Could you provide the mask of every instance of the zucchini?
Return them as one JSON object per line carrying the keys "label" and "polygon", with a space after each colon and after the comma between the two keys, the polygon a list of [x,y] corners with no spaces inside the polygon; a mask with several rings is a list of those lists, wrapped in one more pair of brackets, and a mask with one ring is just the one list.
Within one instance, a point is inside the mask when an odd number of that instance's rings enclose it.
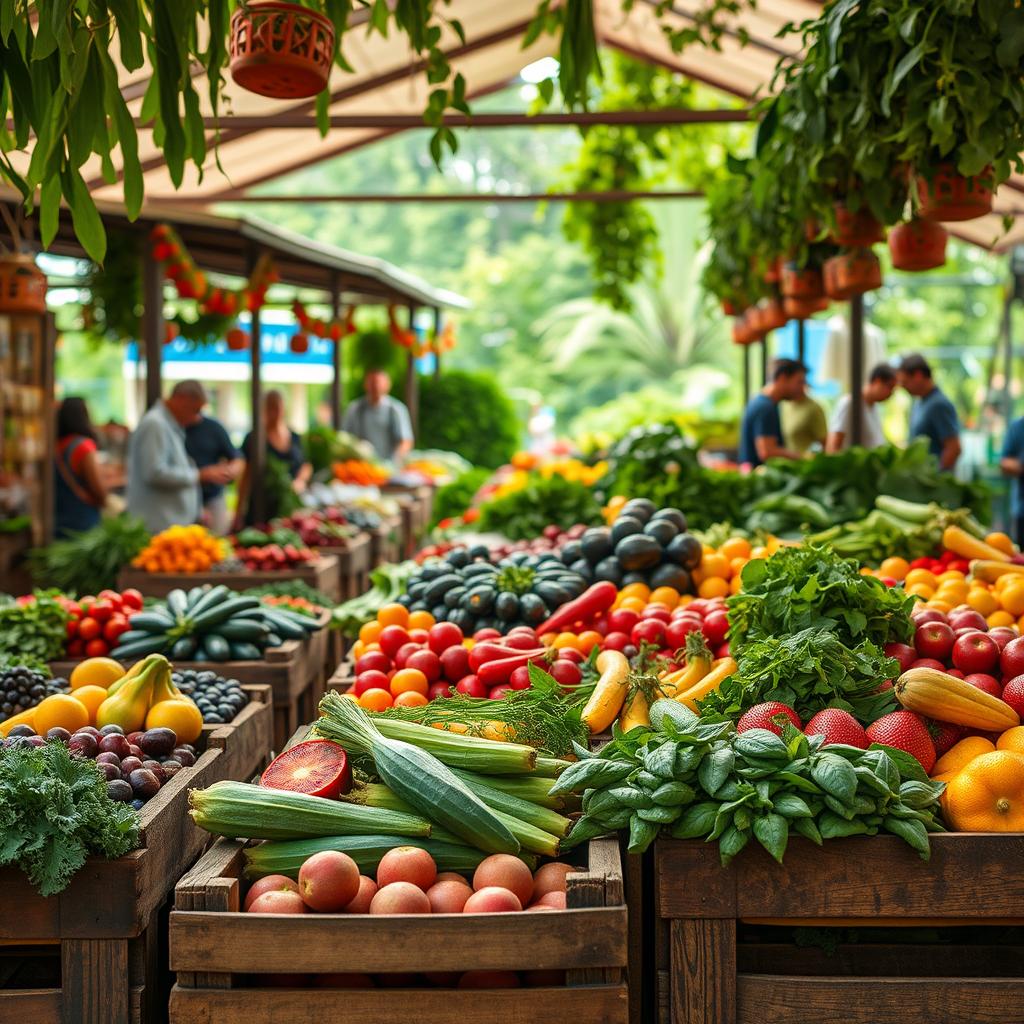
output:
{"label": "zucchini", "polygon": [[190,608],[190,617],[194,617],[226,600],[231,592],[225,584],[218,584],[214,586],[203,586],[202,592]]}
{"label": "zucchini", "polygon": [[493,608],[496,596],[496,591],[492,582],[481,585],[475,585],[467,591],[463,600],[460,604],[461,608],[478,616],[487,615]]}
{"label": "zucchini", "polygon": [[135,660],[154,653],[162,653],[168,646],[169,640],[166,636],[153,633],[142,639],[125,644],[119,644],[110,653],[110,657],[116,660]]}
{"label": "zucchini", "polygon": [[271,610],[275,617],[282,618],[293,623],[304,630],[307,634],[315,632],[320,628],[316,619],[310,616],[299,613],[282,606],[274,606]]}
{"label": "zucchini", "polygon": [[502,591],[497,596],[495,600],[494,611],[497,618],[504,622],[510,622],[518,617],[520,613],[520,604],[517,595],[509,591]]}
{"label": "zucchini", "polygon": [[187,596],[184,590],[180,588],[175,588],[168,592],[165,600],[167,608],[171,615],[177,620],[181,619],[186,613],[188,605]]}
{"label": "zucchini", "polygon": [[192,611],[196,603],[204,594],[204,588],[200,585],[190,589],[187,594],[187,610]]}
{"label": "zucchini", "polygon": [[270,633],[270,628],[266,624],[237,617],[221,624],[217,629],[217,633],[230,641],[245,642],[251,643],[265,638]]}
{"label": "zucchini", "polygon": [[216,662],[228,661],[231,655],[229,642],[218,634],[212,633],[207,633],[203,638],[203,644],[208,660]]}
{"label": "zucchini", "polygon": [[421,837],[430,836],[431,825],[429,820],[413,813],[355,804],[234,781],[220,781],[204,790],[189,790],[190,815],[198,826],[211,833],[229,838],[278,839],[299,839],[318,836],[337,836],[373,833]]}
{"label": "zucchini", "polygon": [[442,602],[448,591],[463,584],[463,580],[458,574],[450,572],[431,581],[423,595],[423,600],[429,605],[436,605]]}
{"label": "zucchini", "polygon": [[230,660],[235,661],[253,661],[262,659],[262,652],[260,648],[251,642],[236,642],[229,643],[230,655]]}
{"label": "zucchini", "polygon": [[132,630],[143,630],[150,634],[163,634],[176,625],[175,621],[165,609],[157,607],[135,614],[128,620]]}
{"label": "zucchini", "polygon": [[264,609],[262,619],[273,632],[286,639],[303,640],[307,631],[290,620],[271,611]]}
{"label": "zucchini", "polygon": [[140,630],[130,629],[118,637],[118,645],[126,645],[142,639],[151,637],[155,634],[145,630]]}
{"label": "zucchini", "polygon": [[283,645],[284,641],[278,634],[271,632],[264,637],[264,642],[265,648],[275,647],[279,647]]}
{"label": "zucchini", "polygon": [[187,661],[192,659],[195,653],[198,643],[197,638],[190,636],[186,636],[176,641],[171,648],[170,653],[170,659],[173,661]]}
{"label": "zucchini", "polygon": [[497,567],[488,562],[477,562],[461,570],[463,577],[469,578],[478,577],[485,578],[497,575],[499,571]]}
{"label": "zucchini", "polygon": [[204,632],[226,621],[242,611],[258,607],[261,603],[257,598],[235,597],[192,616],[192,625],[195,632]]}
{"label": "zucchini", "polygon": [[462,600],[465,596],[467,592],[465,586],[458,586],[451,589],[444,595],[443,602],[448,609],[453,609],[459,606]]}

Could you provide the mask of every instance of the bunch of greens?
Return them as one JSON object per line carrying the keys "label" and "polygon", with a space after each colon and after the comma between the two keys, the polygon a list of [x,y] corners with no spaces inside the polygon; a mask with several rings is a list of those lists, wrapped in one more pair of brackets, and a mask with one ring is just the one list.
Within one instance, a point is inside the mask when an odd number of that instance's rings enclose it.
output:
{"label": "bunch of greens", "polygon": [[601,510],[591,490],[582,483],[570,481],[559,475],[547,477],[531,472],[525,487],[482,505],[478,527],[485,532],[496,532],[513,540],[528,539],[539,536],[548,525],[555,525],[566,530],[576,524],[596,525],[602,521]]}
{"label": "bunch of greens", "polygon": [[303,444],[306,460],[310,462],[315,472],[330,470],[335,462],[350,460],[376,461],[376,454],[371,444],[345,431],[336,431],[331,427],[323,425],[315,425],[310,427],[303,439]]}
{"label": "bunch of greens", "polygon": [[791,832],[820,844],[827,839],[891,832],[904,840],[927,861],[930,853],[928,831],[942,831],[937,806],[945,784],[930,781],[917,760],[904,752],[875,744],[868,751],[844,745],[824,745],[824,736],[806,736],[788,724],[781,737],[759,728],[737,734],[732,722],[699,718],[675,700],[659,700],[651,706],[652,728],[620,733],[597,755],[578,747],[579,761],[561,773],[550,793],[582,792],[584,813],[563,845],[563,849],[614,830],[629,828],[629,852],[642,854],[660,833],[675,838],[717,840],[723,865],[727,864],[754,838],[781,864]]}
{"label": "bunch of greens", "polygon": [[300,579],[292,579],[264,584],[255,587],[249,588],[241,592],[241,596],[263,597],[265,596],[302,598],[322,608],[331,608],[334,604],[334,600],[327,595],[319,591]]}
{"label": "bunch of greens", "polygon": [[68,595],[82,595],[116,588],[118,574],[149,542],[150,536],[141,520],[123,516],[102,519],[99,525],[87,531],[74,532],[66,539],[58,540],[45,547],[33,550],[30,555],[33,577],[42,585],[56,587]]}
{"label": "bunch of greens", "polygon": [[93,761],[72,757],[64,743],[51,742],[39,747],[21,746],[5,749],[0,757],[0,865],[14,865],[22,870],[43,897],[62,892],[90,854],[114,859],[132,850],[139,844],[139,818],[129,805],[112,801],[107,795],[106,782]]}
{"label": "bunch of greens", "polygon": [[342,631],[346,636],[356,637],[362,625],[375,617],[380,608],[397,600],[406,590],[408,579],[418,567],[414,561],[409,560],[401,563],[385,563],[370,572],[372,587],[367,592],[334,608],[331,628]]}
{"label": "bunch of greens", "polygon": [[842,708],[867,725],[896,708],[892,687],[879,691],[880,682],[894,677],[900,669],[896,660],[885,656],[882,650],[869,639],[849,648],[832,632],[813,627],[791,635],[766,637],[743,645],[739,654],[737,672],[699,703],[702,714],[723,714],[735,720],[750,707],[763,702],[778,701],[794,709],[803,722],[826,707]]}
{"label": "bunch of greens", "polygon": [[449,483],[438,488],[434,494],[433,511],[434,521],[431,526],[436,526],[443,521],[461,516],[470,506],[475,495],[491,476],[491,470],[473,467]]}
{"label": "bunch of greens", "polygon": [[247,527],[238,532],[234,538],[236,544],[245,547],[273,545],[283,546],[292,545],[298,547],[305,546],[299,533],[288,527],[274,526],[264,530],[254,527]]}
{"label": "bunch of greens", "polygon": [[302,507],[293,485],[293,481],[287,463],[282,459],[270,454],[266,460],[264,471],[265,507],[273,517],[289,516]]}
{"label": "bunch of greens", "polygon": [[749,561],[742,571],[742,590],[727,600],[730,627],[728,637],[734,657],[743,653],[743,645],[756,640],[784,637],[810,629],[832,632],[842,644],[852,648],[866,639],[881,648],[887,643],[908,640],[913,631],[909,613],[915,601],[900,589],[887,587],[875,577],[861,575],[855,562],[841,558],[824,545],[806,545],[799,547],[783,547],[769,559]]}
{"label": "bunch of greens", "polygon": [[32,599],[17,599],[0,593],[0,667],[8,665],[22,665],[47,671],[47,662],[57,659],[63,654],[67,637],[66,626],[68,615],[54,597],[53,592],[35,591]]}

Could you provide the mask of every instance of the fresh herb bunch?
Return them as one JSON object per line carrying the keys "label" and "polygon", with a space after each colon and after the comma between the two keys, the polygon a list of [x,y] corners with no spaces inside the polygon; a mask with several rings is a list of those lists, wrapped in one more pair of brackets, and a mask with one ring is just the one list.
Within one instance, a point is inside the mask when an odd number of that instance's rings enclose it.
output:
{"label": "fresh herb bunch", "polygon": [[781,864],[792,832],[820,845],[827,839],[891,832],[904,840],[927,861],[930,854],[928,832],[942,830],[937,805],[945,784],[930,781],[917,760],[904,752],[875,744],[868,751],[844,745],[825,745],[823,736],[807,736],[787,724],[781,737],[760,728],[737,734],[731,721],[700,718],[674,700],[658,700],[651,708],[652,729],[616,730],[612,741],[597,755],[577,747],[578,762],[562,772],[550,793],[582,792],[584,813],[563,845],[563,849],[614,830],[629,828],[629,853],[643,853],[660,833],[678,839],[718,840],[722,865],[726,865],[754,838]]}
{"label": "fresh herb bunch", "polygon": [[0,594],[0,666],[21,665],[35,669],[47,670],[47,662],[55,660],[63,654],[67,637],[66,626],[68,615],[51,592],[36,590],[32,600],[18,601],[8,595]]}
{"label": "fresh herb bunch", "polygon": [[803,722],[825,707],[836,707],[847,711],[864,724],[869,724],[896,708],[892,687],[878,691],[881,681],[894,678],[899,670],[898,661],[886,656],[876,644],[868,640],[849,648],[832,632],[814,626],[795,634],[769,637],[746,643],[739,654],[737,672],[699,703],[702,714],[723,714],[734,720],[750,707],[768,701],[778,701],[794,709]]}
{"label": "fresh herb bunch", "polygon": [[[347,636],[355,637],[363,624],[376,617],[378,611],[385,605],[394,602],[406,592],[408,580],[418,567],[414,561],[410,560],[400,563],[385,563],[370,572],[371,589],[337,606],[333,614],[331,628],[340,630]],[[327,607],[334,603],[329,601]]]}
{"label": "fresh herb bunch", "polygon": [[769,559],[749,561],[742,571],[743,590],[727,599],[730,626],[728,637],[731,651],[742,655],[742,645],[750,641],[795,634],[811,628],[830,631],[844,644],[852,648],[866,639],[881,647],[890,642],[904,642],[914,633],[909,614],[915,600],[900,589],[887,587],[877,578],[861,575],[855,562],[841,558],[824,545],[805,545],[800,547],[783,547]]}
{"label": "fresh herb bunch", "polygon": [[141,520],[122,515],[103,518],[98,526],[86,531],[74,532],[66,539],[58,540],[45,547],[33,550],[30,555],[33,577],[42,585],[56,587],[69,596],[97,593],[102,589],[116,589],[118,573],[149,543],[150,536]]}
{"label": "fresh herb bunch", "polygon": [[0,864],[21,868],[43,897],[62,892],[90,854],[116,859],[139,845],[139,818],[128,804],[114,802],[108,797],[105,779],[93,761],[72,757],[62,742],[50,742],[40,747],[20,746],[5,748],[0,760]]}
{"label": "fresh herb bunch", "polygon": [[547,526],[552,525],[565,529],[579,523],[594,525],[602,521],[600,507],[589,487],[557,475],[546,477],[532,472],[525,487],[483,505],[478,525],[482,531],[499,533],[512,540],[529,539],[540,535]]}
{"label": "fresh herb bunch", "polygon": [[322,608],[330,608],[334,606],[334,599],[312,587],[304,581],[299,579],[291,579],[282,581],[264,584],[241,591],[241,596],[262,597],[266,596],[302,598]]}

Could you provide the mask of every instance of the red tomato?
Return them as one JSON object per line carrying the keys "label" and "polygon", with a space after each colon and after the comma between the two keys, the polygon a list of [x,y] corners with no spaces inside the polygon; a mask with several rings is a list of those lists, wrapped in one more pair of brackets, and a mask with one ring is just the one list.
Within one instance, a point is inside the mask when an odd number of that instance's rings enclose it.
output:
{"label": "red tomato", "polygon": [[632,642],[639,647],[643,643],[659,646],[663,645],[665,641],[665,623],[658,619],[647,619],[639,621],[631,632]]}
{"label": "red tomato", "polygon": [[709,609],[709,600],[698,598],[681,607],[683,611],[689,611],[701,616],[705,615]]}
{"label": "red tomato", "polygon": [[408,655],[405,663],[405,667],[419,670],[426,676],[428,683],[435,683],[440,679],[442,672],[441,662],[437,654],[430,650],[419,649]]}
{"label": "red tomato", "polygon": [[100,622],[90,616],[81,620],[78,624],[78,637],[85,643],[92,641],[99,637],[102,629]]}
{"label": "red tomato", "polygon": [[91,612],[92,617],[101,622],[105,622],[111,618],[115,611],[113,604],[109,600],[99,599],[93,604]]}
{"label": "red tomato", "polygon": [[715,649],[714,653],[714,657],[718,659],[730,657],[730,647],[727,641]]}
{"label": "red tomato", "polygon": [[386,655],[379,651],[369,651],[356,660],[354,667],[356,676],[370,670],[375,670],[385,673],[393,667],[390,659]]}
{"label": "red tomato", "polygon": [[84,650],[84,646],[82,641],[79,637],[67,643],[66,652],[70,657],[81,657]]}
{"label": "red tomato", "polygon": [[672,614],[670,609],[663,605],[656,604],[652,604],[647,606],[641,616],[641,621],[655,619],[667,623],[671,620]]}
{"label": "red tomato", "polygon": [[393,660],[395,669],[402,669],[407,667],[409,657],[422,649],[418,645],[410,641],[402,646],[396,653]]}
{"label": "red tomato", "polygon": [[[448,648],[457,644],[461,644],[464,638],[462,631],[456,624],[449,622],[438,622],[428,630],[428,644],[430,649],[434,654],[439,655]],[[495,635],[499,635],[495,630]]]}
{"label": "red tomato", "polygon": [[103,632],[104,638],[111,644],[116,644],[117,639],[130,628],[127,619],[122,614],[115,614],[105,625]]}
{"label": "red tomato", "polygon": [[623,632],[614,631],[607,634],[600,647],[604,650],[611,650],[624,651],[631,641],[629,635]]}
{"label": "red tomato", "polygon": [[504,645],[514,650],[529,651],[538,649],[542,646],[537,639],[535,634],[531,633],[521,632],[511,633],[505,638]]}
{"label": "red tomato", "polygon": [[122,602],[125,607],[137,610],[142,610],[144,603],[143,595],[136,589],[130,588],[122,592],[121,596]]}
{"label": "red tomato", "polygon": [[470,674],[469,653],[466,648],[460,644],[447,648],[440,656],[440,662],[443,673],[446,679],[453,684]]}
{"label": "red tomato", "polygon": [[690,632],[700,632],[703,624],[691,618],[681,618],[670,621],[665,631],[665,639],[666,645],[674,650],[683,647],[686,641],[686,637]]}
{"label": "red tomato", "polygon": [[65,609],[69,615],[76,619],[81,618],[83,613],[81,605],[75,601],[67,601],[63,604]]}
{"label": "red tomato", "polygon": [[368,669],[358,674],[353,685],[353,691],[358,697],[369,689],[378,688],[389,691],[390,681],[387,675],[382,671],[375,669]]}
{"label": "red tomato", "polygon": [[487,695],[490,700],[498,700],[503,698],[509,693],[514,692],[510,686],[506,685],[500,685],[491,689]]}
{"label": "red tomato", "polygon": [[488,690],[475,674],[465,676],[455,687],[457,691],[471,697],[475,697],[484,698],[488,696]]}
{"label": "red tomato", "polygon": [[610,612],[607,617],[609,633],[619,632],[628,634],[640,619],[638,613],[631,609],[620,608]]}
{"label": "red tomato", "polygon": [[502,634],[496,629],[488,627],[477,630],[473,635],[472,639],[478,643],[483,641],[501,638]]}
{"label": "red tomato", "polygon": [[97,638],[92,640],[85,644],[84,652],[87,657],[104,657],[108,654],[110,649],[106,641]]}
{"label": "red tomato", "polygon": [[521,690],[529,688],[531,684],[529,673],[529,667],[524,665],[515,669],[510,676],[508,685],[515,690]]}
{"label": "red tomato", "polygon": [[594,622],[590,628],[604,636],[610,631],[609,619],[608,616],[601,616]]}
{"label": "red tomato", "polygon": [[402,627],[395,625],[384,626],[378,639],[382,652],[390,658],[394,659],[401,647],[410,642],[408,632]]}
{"label": "red tomato", "polygon": [[73,618],[67,621],[66,626],[66,635],[68,639],[74,638],[78,633],[78,620]]}
{"label": "red tomato", "polygon": [[574,687],[580,684],[582,677],[580,669],[575,663],[566,659],[559,658],[551,666],[550,673],[562,687]]}
{"label": "red tomato", "polygon": [[574,648],[563,648],[558,651],[559,660],[570,661],[576,664],[580,664],[587,659],[582,652]]}
{"label": "red tomato", "polygon": [[430,686],[428,693],[428,700],[434,700],[447,698],[452,695],[452,687],[450,683],[444,682],[438,682]]}
{"label": "red tomato", "polygon": [[122,595],[115,591],[109,589],[105,589],[99,592],[98,597],[103,600],[109,600],[115,609],[120,609],[123,604]]}
{"label": "red tomato", "polygon": [[709,645],[715,647],[724,641],[729,627],[728,617],[725,612],[716,610],[708,613],[704,620],[702,630]]}
{"label": "red tomato", "polygon": [[429,633],[426,629],[413,629],[409,630],[410,641],[422,646],[428,644],[429,640]]}

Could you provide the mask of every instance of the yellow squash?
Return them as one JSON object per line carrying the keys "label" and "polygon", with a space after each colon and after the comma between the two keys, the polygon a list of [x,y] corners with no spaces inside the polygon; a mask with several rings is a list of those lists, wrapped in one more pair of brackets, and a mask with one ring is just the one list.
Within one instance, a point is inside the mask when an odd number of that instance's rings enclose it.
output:
{"label": "yellow squash", "polygon": [[628,659],[619,651],[607,650],[600,653],[596,660],[596,667],[600,675],[593,692],[582,712],[582,720],[588,727],[592,734],[601,732],[610,727],[624,704],[628,692],[629,664]]}
{"label": "yellow squash", "polygon": [[912,668],[902,674],[897,680],[894,688],[897,699],[904,708],[938,720],[985,731],[1001,732],[1021,723],[1017,712],[1003,701],[957,678],[939,670],[926,668]]}

